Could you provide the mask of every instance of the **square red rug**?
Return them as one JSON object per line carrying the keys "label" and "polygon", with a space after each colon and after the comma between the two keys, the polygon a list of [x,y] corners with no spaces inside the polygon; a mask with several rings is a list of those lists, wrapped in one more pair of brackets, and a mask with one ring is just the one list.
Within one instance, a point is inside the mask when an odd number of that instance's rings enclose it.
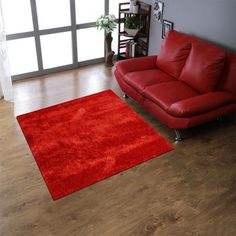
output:
{"label": "square red rug", "polygon": [[58,199],[78,190],[132,167],[138,164],[158,156],[174,149],[164,138],[149,125],[145,122],[118,97],[110,90],[102,92],[70,101],[26,114],[18,116],[17,119],[33,154],[50,192],[54,200]]}

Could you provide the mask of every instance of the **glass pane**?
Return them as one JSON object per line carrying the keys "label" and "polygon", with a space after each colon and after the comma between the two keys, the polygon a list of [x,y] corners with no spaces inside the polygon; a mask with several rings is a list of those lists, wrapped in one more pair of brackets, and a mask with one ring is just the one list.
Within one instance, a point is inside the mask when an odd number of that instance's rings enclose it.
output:
{"label": "glass pane", "polygon": [[103,0],[90,1],[86,0],[76,0],[76,18],[77,24],[93,22],[95,22],[99,16],[100,17],[104,12],[105,7],[104,5],[105,1]]}
{"label": "glass pane", "polygon": [[104,57],[104,31],[100,31],[95,28],[89,28],[85,29],[82,29],[77,31],[77,37],[78,57],[78,61],[84,61],[92,59]]}
{"label": "glass pane", "polygon": [[37,59],[36,52],[35,42],[34,38],[23,38],[25,39],[20,39],[7,41],[10,62],[11,72],[12,75],[16,75],[34,71],[37,71],[38,69]]}
{"label": "glass pane", "polygon": [[38,16],[39,25],[39,29],[47,29],[61,27],[71,25],[70,12],[70,1],[68,0],[36,0]]}
{"label": "glass pane", "polygon": [[59,33],[47,35],[40,36],[42,52],[43,64],[44,69],[46,69],[60,66],[72,64],[72,43],[71,34],[70,32],[66,32],[64,33]]}
{"label": "glass pane", "polygon": [[[113,14],[117,17],[115,18],[118,18],[119,4],[120,3],[130,2],[130,0],[110,0],[109,3],[109,14]],[[129,8],[129,5],[126,6]]]}
{"label": "glass pane", "polygon": [[118,52],[118,25],[117,27],[112,33],[113,40],[112,43],[112,49],[115,53],[116,55]]}
{"label": "glass pane", "polygon": [[4,20],[7,35],[8,34],[12,34],[24,32],[33,31],[32,15],[31,13],[30,0],[20,0],[22,1],[16,0],[1,0]]}

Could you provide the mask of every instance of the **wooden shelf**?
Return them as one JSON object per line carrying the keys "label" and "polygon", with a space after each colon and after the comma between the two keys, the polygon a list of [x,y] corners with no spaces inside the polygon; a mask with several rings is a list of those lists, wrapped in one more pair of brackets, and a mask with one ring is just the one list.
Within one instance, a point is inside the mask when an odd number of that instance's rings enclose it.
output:
{"label": "wooden shelf", "polygon": [[147,38],[147,35],[142,33],[137,33],[137,35],[133,36],[129,35],[124,31],[123,31],[119,33],[121,37],[122,36],[136,38]]}
{"label": "wooden shelf", "polygon": [[125,10],[120,10],[120,13],[128,14],[135,15],[148,15],[148,12],[147,12],[143,10],[139,10],[139,12],[137,13],[130,12],[130,10],[128,9],[123,9]]}
{"label": "wooden shelf", "polygon": [[[151,15],[151,5],[145,3],[141,1],[136,2],[139,6],[139,12],[136,14],[129,11],[129,3],[120,3],[119,6],[118,30],[118,59],[122,60],[123,59],[131,58],[131,53],[133,58],[134,57],[146,56],[148,55],[149,43],[150,23]],[[132,16],[136,17],[142,21],[143,25],[143,27],[137,35],[133,36],[129,35],[123,30],[124,28],[125,17],[127,17],[128,16]]]}
{"label": "wooden shelf", "polygon": [[[120,53],[118,56],[118,60],[122,60],[131,58],[133,57],[128,57],[127,58],[126,53]],[[136,57],[143,57],[146,55],[142,54],[137,54]]]}

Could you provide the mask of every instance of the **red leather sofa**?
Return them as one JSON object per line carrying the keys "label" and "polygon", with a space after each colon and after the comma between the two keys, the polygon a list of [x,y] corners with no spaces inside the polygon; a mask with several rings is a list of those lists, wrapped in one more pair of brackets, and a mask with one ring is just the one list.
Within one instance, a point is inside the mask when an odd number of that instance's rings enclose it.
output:
{"label": "red leather sofa", "polygon": [[158,56],[150,56],[125,60],[117,62],[114,72],[116,78],[123,92],[141,104],[155,116],[169,127],[175,130],[176,139],[181,139],[179,130],[189,128],[215,119],[236,111],[236,55],[225,51],[225,50],[212,44],[189,35],[172,30],[167,35],[162,44],[160,52]]}

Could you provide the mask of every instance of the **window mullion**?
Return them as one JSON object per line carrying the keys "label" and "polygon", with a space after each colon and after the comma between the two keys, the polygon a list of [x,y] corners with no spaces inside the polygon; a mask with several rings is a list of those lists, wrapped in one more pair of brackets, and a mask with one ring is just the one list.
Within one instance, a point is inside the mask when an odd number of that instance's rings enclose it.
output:
{"label": "window mullion", "polygon": [[104,0],[105,2],[105,7],[104,11],[105,15],[109,14],[109,0]]}
{"label": "window mullion", "polygon": [[35,36],[35,40],[37,56],[39,71],[42,72],[43,70],[43,66],[42,55],[41,46],[39,30],[38,19],[37,12],[36,1],[34,0],[30,0],[31,4],[31,8],[32,14],[33,25]]}
{"label": "window mullion", "polygon": [[73,61],[73,65],[76,66],[78,65],[78,61],[77,46],[77,34],[76,29],[77,31],[76,22],[76,9],[75,0],[70,0],[70,4],[71,18],[72,35],[72,47]]}

